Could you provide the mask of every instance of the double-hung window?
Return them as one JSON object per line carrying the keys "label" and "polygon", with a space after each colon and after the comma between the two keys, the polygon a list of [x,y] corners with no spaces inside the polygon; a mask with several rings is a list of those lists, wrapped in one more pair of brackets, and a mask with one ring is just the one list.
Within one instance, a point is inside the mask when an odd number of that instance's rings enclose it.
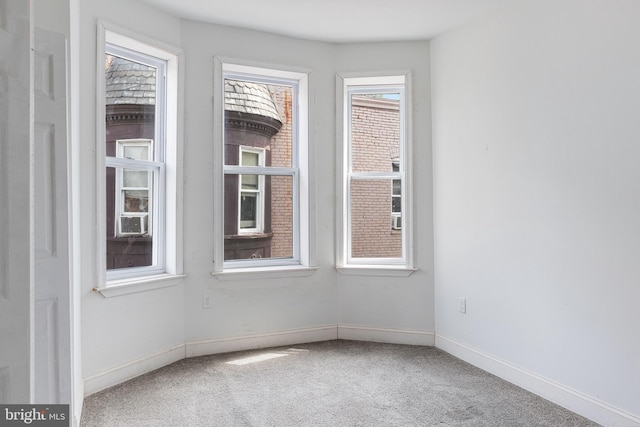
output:
{"label": "double-hung window", "polygon": [[228,63],[215,59],[214,117],[216,133],[214,141],[214,152],[216,164],[216,195],[220,203],[215,203],[214,228],[216,232],[214,248],[214,274],[222,277],[224,272],[239,273],[264,269],[275,270],[309,266],[308,157],[308,115],[307,74],[303,72],[282,70]]}
{"label": "double-hung window", "polygon": [[101,218],[98,229],[103,243],[99,261],[104,267],[104,285],[100,290],[134,281],[163,279],[181,273],[180,261],[178,187],[180,172],[179,166],[178,97],[178,74],[180,50],[133,34],[125,30],[115,29],[101,21],[99,25],[98,49],[99,55],[98,84],[98,165],[101,172],[98,176],[98,213]]}
{"label": "double-hung window", "polygon": [[[125,168],[113,167],[116,171],[115,192],[115,238],[122,238],[126,236],[153,236],[154,212],[158,209],[153,209],[155,201],[159,196],[153,183],[158,181],[162,170],[162,164],[154,165],[152,156],[153,152],[153,139],[126,139],[124,140],[116,140],[116,158],[130,160],[129,167]],[[114,161],[107,159],[106,163],[110,166],[119,161]]]}
{"label": "double-hung window", "polygon": [[338,119],[342,126],[339,136],[341,147],[338,160],[342,167],[342,178],[340,187],[341,201],[339,205],[339,229],[338,268],[349,269],[400,270],[411,271],[413,267],[411,248],[411,233],[410,136],[408,89],[409,73],[404,75],[361,77],[338,76],[338,86],[342,92],[338,106]]}

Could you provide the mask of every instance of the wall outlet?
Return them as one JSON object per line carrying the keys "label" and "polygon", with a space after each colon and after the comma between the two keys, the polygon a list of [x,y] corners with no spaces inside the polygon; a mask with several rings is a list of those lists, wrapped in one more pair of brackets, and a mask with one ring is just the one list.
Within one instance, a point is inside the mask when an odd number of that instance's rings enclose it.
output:
{"label": "wall outlet", "polygon": [[462,297],[460,297],[459,300],[459,312],[462,313],[466,313],[466,298]]}
{"label": "wall outlet", "polygon": [[208,295],[204,295],[202,304],[203,308],[207,309],[212,307],[212,296]]}

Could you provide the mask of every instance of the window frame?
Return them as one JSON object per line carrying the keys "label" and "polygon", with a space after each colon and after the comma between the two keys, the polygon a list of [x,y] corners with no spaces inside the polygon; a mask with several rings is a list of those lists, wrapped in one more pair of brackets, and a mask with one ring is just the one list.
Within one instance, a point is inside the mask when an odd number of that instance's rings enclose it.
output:
{"label": "window frame", "polygon": [[[310,197],[309,172],[309,149],[310,145],[309,124],[309,70],[293,67],[272,65],[214,56],[214,106],[213,111],[214,133],[214,234],[213,238],[214,260],[214,268],[211,274],[221,280],[229,278],[259,278],[259,273],[270,272],[289,274],[299,274],[301,270],[311,271],[316,269],[311,266],[314,255],[311,251],[311,236],[309,203]],[[295,113],[292,129],[292,167],[254,166],[236,166],[224,164],[224,79],[234,79],[254,81],[260,83],[292,86],[294,90],[292,109]],[[293,245],[291,258],[266,258],[260,259],[224,260],[224,176],[229,173],[238,174],[252,174],[266,176],[288,176],[292,177],[293,195]]]}
{"label": "window frame", "polygon": [[[415,271],[413,255],[413,235],[411,215],[413,209],[412,202],[412,161],[411,150],[412,146],[411,95],[411,71],[400,72],[358,73],[338,73],[336,77],[337,145],[337,165],[341,174],[337,182],[338,203],[336,216],[337,226],[336,269],[344,274],[387,275],[408,275]],[[398,258],[356,258],[351,255],[351,183],[357,180],[388,180],[391,185],[391,197],[393,197],[393,180],[401,180],[401,204],[402,226],[398,229],[393,229],[393,233],[401,233],[402,243],[402,256]],[[400,137],[398,161],[400,166],[398,172],[361,171],[353,172],[352,167],[351,126],[351,110],[352,94],[400,93],[399,113],[400,117]],[[395,214],[390,207],[391,217]]]}
{"label": "window frame", "polygon": [[[181,49],[101,20],[97,24],[96,137],[96,193],[98,286],[94,289],[106,297],[115,296],[173,285],[178,282],[170,280],[183,277],[182,206],[178,193],[182,193],[182,168],[183,72],[184,61]],[[153,158],[147,161],[118,158],[116,145],[116,157],[106,156],[106,131],[105,120],[106,104],[104,57],[108,53],[150,65],[163,64],[163,70],[157,74],[156,123],[155,137],[152,143],[155,149]],[[106,204],[105,195],[107,167],[152,171],[155,196],[150,207],[153,212],[152,225],[154,244],[152,266],[106,270]],[[119,222],[119,218],[114,216],[114,222]]]}
{"label": "window frame", "polygon": [[[264,229],[264,200],[265,182],[264,175],[255,173],[250,175],[256,175],[258,179],[258,188],[254,191],[248,191],[242,188],[242,179],[245,174],[238,174],[238,213],[237,224],[238,234],[246,234],[263,233]],[[256,226],[251,228],[243,228],[242,225],[241,215],[242,211],[242,198],[243,192],[250,192],[256,194]],[[258,155],[258,163],[257,167],[265,167],[266,150],[264,148],[245,146],[239,146],[239,159],[242,164],[242,154],[246,152],[256,154]],[[246,166],[241,164],[240,166]]]}

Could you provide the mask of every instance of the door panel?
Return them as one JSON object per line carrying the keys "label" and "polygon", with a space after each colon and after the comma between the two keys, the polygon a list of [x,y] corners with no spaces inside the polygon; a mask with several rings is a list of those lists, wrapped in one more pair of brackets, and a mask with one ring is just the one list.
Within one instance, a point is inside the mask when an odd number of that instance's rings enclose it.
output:
{"label": "door panel", "polygon": [[35,394],[37,403],[70,403],[71,397],[70,334],[68,216],[67,168],[66,77],[66,41],[64,35],[35,28],[34,79],[35,122],[34,137],[35,273]]}
{"label": "door panel", "polygon": [[32,304],[34,280],[33,273],[33,244],[32,195],[31,191],[33,166],[31,161],[32,143],[32,125],[31,102],[32,88],[31,75],[31,60],[30,1],[0,0],[0,344],[0,403],[30,403],[34,396],[33,374],[33,345]]}

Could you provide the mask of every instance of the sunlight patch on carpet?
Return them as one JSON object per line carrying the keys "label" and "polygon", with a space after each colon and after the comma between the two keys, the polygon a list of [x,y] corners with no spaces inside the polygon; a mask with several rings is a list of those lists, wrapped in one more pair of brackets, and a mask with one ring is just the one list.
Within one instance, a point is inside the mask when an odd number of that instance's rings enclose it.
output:
{"label": "sunlight patch on carpet", "polygon": [[260,362],[277,358],[282,357],[289,356],[285,353],[265,353],[263,354],[234,360],[226,362],[226,364],[238,365],[239,366]]}

